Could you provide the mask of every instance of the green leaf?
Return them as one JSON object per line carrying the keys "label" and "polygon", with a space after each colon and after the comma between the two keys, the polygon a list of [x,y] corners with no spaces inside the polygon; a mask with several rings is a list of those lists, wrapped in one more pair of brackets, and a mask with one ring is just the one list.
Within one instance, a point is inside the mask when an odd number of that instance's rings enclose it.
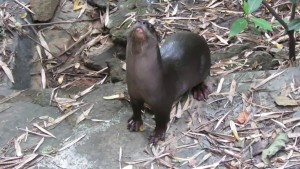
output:
{"label": "green leaf", "polygon": [[289,22],[288,27],[289,30],[299,30],[300,28],[300,18],[296,19],[294,19]]}
{"label": "green leaf", "polygon": [[254,23],[257,27],[258,26],[263,29],[267,30],[272,31],[272,24],[264,19],[260,18],[256,18],[254,17],[250,19],[254,22]]}
{"label": "green leaf", "polygon": [[293,3],[291,4],[296,4],[297,2],[297,0],[289,0]]}
{"label": "green leaf", "polygon": [[261,6],[262,2],[262,0],[248,0],[249,9],[249,13],[251,13],[255,11]]}
{"label": "green leaf", "polygon": [[278,133],[278,134],[274,141],[268,148],[263,150],[262,153],[262,161],[267,164],[270,162],[270,158],[275,155],[278,151],[285,148],[287,143],[288,143],[289,139],[286,133]]}
{"label": "green leaf", "polygon": [[244,0],[243,5],[243,9],[245,14],[248,15],[250,14],[249,10],[249,6],[246,0],[245,2]]}
{"label": "green leaf", "polygon": [[235,36],[236,35],[243,31],[248,25],[248,23],[246,19],[244,18],[240,18],[236,20],[235,20],[231,26],[230,27],[230,33],[229,37]]}

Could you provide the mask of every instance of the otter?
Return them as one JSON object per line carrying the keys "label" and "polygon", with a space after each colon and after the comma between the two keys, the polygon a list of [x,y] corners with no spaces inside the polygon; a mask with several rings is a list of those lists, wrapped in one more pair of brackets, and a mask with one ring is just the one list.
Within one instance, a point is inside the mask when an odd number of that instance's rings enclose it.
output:
{"label": "otter", "polygon": [[128,121],[127,128],[131,131],[139,131],[143,123],[141,110],[144,103],[148,104],[155,115],[156,126],[149,138],[150,143],[158,144],[157,141],[164,140],[168,122],[169,122],[173,102],[180,96],[186,92],[192,89],[193,97],[198,100],[206,99],[209,93],[208,89],[204,82],[206,78],[210,73],[211,60],[210,57],[210,50],[204,38],[195,33],[187,32],[182,32],[174,34],[167,39],[160,49],[159,44],[158,35],[153,25],[146,21],[138,20],[130,30],[127,36],[126,57],[126,70],[127,86],[130,99],[130,103],[133,111],[133,115]]}

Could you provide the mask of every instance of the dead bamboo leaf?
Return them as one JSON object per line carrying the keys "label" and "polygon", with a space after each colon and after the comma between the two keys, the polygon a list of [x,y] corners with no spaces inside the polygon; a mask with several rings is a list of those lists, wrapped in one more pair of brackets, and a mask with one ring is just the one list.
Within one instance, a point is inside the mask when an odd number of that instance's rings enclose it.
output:
{"label": "dead bamboo leaf", "polygon": [[61,151],[66,149],[70,147],[74,144],[76,143],[86,136],[87,135],[83,135],[78,138],[69,143],[57,151]]}
{"label": "dead bamboo leaf", "polygon": [[230,127],[232,132],[234,136],[237,140],[240,140],[240,138],[238,134],[237,129],[234,122],[231,120],[230,123]]}
{"label": "dead bamboo leaf", "polygon": [[42,88],[45,89],[46,87],[46,76],[44,68],[42,68],[41,70],[41,74]]}
{"label": "dead bamboo leaf", "polygon": [[2,67],[2,68],[9,79],[13,84],[14,82],[14,78],[12,72],[8,67],[6,63],[5,63],[0,60],[0,67]]}
{"label": "dead bamboo leaf", "polygon": [[24,164],[25,165],[36,158],[38,155],[39,154],[28,154],[30,155],[26,155],[23,159],[25,159],[22,163],[15,167],[14,169],[19,169],[24,168]]}
{"label": "dead bamboo leaf", "polygon": [[274,73],[267,78],[263,80],[258,84],[251,89],[254,90],[255,90],[269,81],[280,75],[286,71],[288,69],[282,70],[284,71]]}
{"label": "dead bamboo leaf", "polygon": [[105,17],[105,27],[107,27],[109,23],[110,20],[108,19],[110,19],[109,14],[110,14],[109,11],[109,3],[107,3]]}
{"label": "dead bamboo leaf", "polygon": [[216,93],[220,93],[221,89],[222,91],[222,87],[224,80],[224,78],[221,78],[219,83],[217,89]]}
{"label": "dead bamboo leaf", "polygon": [[178,10],[178,5],[177,3],[171,15],[173,16],[177,14]]}
{"label": "dead bamboo leaf", "polygon": [[22,152],[21,147],[18,141],[15,139],[14,142],[14,144],[16,152],[16,156],[21,157],[23,155]]}
{"label": "dead bamboo leaf", "polygon": [[80,109],[78,108],[75,109],[61,116],[56,119],[55,119],[53,123],[49,123],[48,122],[47,127],[50,127],[51,126],[59,123],[69,116],[76,112],[76,111]]}
{"label": "dead bamboo leaf", "polygon": [[104,122],[108,123],[112,120],[105,120],[95,119],[91,119],[91,121],[98,122]]}
{"label": "dead bamboo leaf", "polygon": [[27,129],[17,128],[20,130],[24,131],[28,133],[33,134],[44,137],[50,138],[51,136],[45,134],[39,133],[32,131],[31,131],[26,128]]}
{"label": "dead bamboo leaf", "polygon": [[41,63],[43,60],[41,48],[39,45],[36,45],[36,50],[38,54],[40,61]]}
{"label": "dead bamboo leaf", "polygon": [[209,153],[205,155],[198,164],[198,167],[200,165],[212,156],[212,155],[213,154]]}
{"label": "dead bamboo leaf", "polygon": [[123,169],[133,169],[133,165],[128,165],[122,168]]}
{"label": "dead bamboo leaf", "polygon": [[273,112],[269,112],[258,114],[252,115],[255,117],[264,117],[276,114],[280,114],[283,115],[292,113],[295,111],[285,111],[275,112],[271,111]]}
{"label": "dead bamboo leaf", "polygon": [[182,107],[180,102],[179,101],[177,105],[176,118],[180,119],[178,118],[181,118],[182,114],[183,114]]}
{"label": "dead bamboo leaf", "polygon": [[122,160],[121,162],[122,156],[122,147],[120,147],[119,152],[119,168],[121,169],[121,164]]}
{"label": "dead bamboo leaf", "polygon": [[39,126],[38,124],[34,123],[33,126],[34,126],[44,133],[54,138],[56,138],[54,135],[45,129]]}
{"label": "dead bamboo leaf", "polygon": [[70,97],[74,99],[77,99],[92,91],[94,89],[95,85],[95,84],[90,87],[80,92],[79,92],[75,95],[71,95]]}
{"label": "dead bamboo leaf", "polygon": [[230,88],[229,95],[227,96],[230,102],[232,103],[233,99],[234,96],[236,92],[237,83],[233,78]]}
{"label": "dead bamboo leaf", "polygon": [[125,99],[125,97],[124,93],[119,93],[121,94],[117,94],[109,96],[104,96],[103,98],[104,100],[108,100],[121,99]]}
{"label": "dead bamboo leaf", "polygon": [[282,123],[276,120],[272,119],[271,120],[283,128],[286,129],[286,126]]}
{"label": "dead bamboo leaf", "polygon": [[232,110],[233,109],[229,110],[226,114],[225,113],[223,117],[219,119],[214,129],[215,130],[218,128],[221,123],[225,118],[226,116],[227,118],[227,116]]}
{"label": "dead bamboo leaf", "polygon": [[53,58],[52,54],[47,51],[51,51],[49,49],[49,47],[43,36],[41,31],[38,31],[38,34],[37,34],[39,38],[40,42],[44,49],[45,47],[46,51],[45,49],[44,51],[47,57],[47,59],[52,60],[50,59],[54,59]]}
{"label": "dead bamboo leaf", "polygon": [[35,153],[44,141],[44,136],[39,142],[33,151],[33,153]]}
{"label": "dead bamboo leaf", "polygon": [[182,109],[183,112],[187,110],[191,107],[190,96],[191,95],[188,95],[187,99]]}
{"label": "dead bamboo leaf", "polygon": [[83,4],[79,14],[77,18],[80,18],[82,14],[86,11],[87,7],[87,3],[84,4],[84,6]]}
{"label": "dead bamboo leaf", "polygon": [[80,123],[82,121],[88,116],[92,109],[94,105],[91,105],[88,109],[81,114],[77,119],[76,124]]}
{"label": "dead bamboo leaf", "polygon": [[228,44],[227,40],[226,40],[220,36],[219,35],[215,35],[222,43],[228,45]]}

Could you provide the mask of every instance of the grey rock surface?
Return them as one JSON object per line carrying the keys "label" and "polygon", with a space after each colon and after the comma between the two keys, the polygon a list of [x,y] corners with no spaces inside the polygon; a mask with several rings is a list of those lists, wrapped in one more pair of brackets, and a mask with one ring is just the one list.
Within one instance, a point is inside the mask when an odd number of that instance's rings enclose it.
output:
{"label": "grey rock surface", "polygon": [[132,20],[130,19],[125,22],[124,22],[128,16],[129,17],[128,13],[133,12],[137,14],[135,15],[142,16],[145,14],[147,9],[149,5],[147,1],[148,0],[131,0],[123,1],[123,0],[118,3],[119,10],[114,13],[110,16],[110,19],[107,26],[110,30],[110,34],[112,35],[112,39],[114,43],[119,44],[125,46],[126,42],[126,31],[127,31],[129,27],[128,27]]}
{"label": "grey rock surface", "polygon": [[274,62],[273,61],[273,57],[268,52],[262,51],[254,51],[254,53],[249,56],[249,61],[248,61],[251,67],[255,70],[255,69],[262,70],[268,70],[276,63]]}
{"label": "grey rock surface", "polygon": [[239,56],[242,55],[245,50],[252,49],[254,46],[254,44],[250,43],[245,43],[247,44],[234,45],[229,47],[225,50],[219,51],[214,52],[211,56],[211,59],[213,63],[221,60],[228,59],[235,56]]}
{"label": "grey rock surface", "polygon": [[114,83],[121,81],[124,81],[125,83],[126,78],[126,74],[124,70],[122,69],[124,62],[123,62],[120,60],[116,58],[112,58],[106,61],[106,62],[110,70],[110,74],[111,82]]}
{"label": "grey rock surface", "polygon": [[100,9],[105,10],[107,6],[107,2],[108,3],[110,2],[106,0],[87,0],[88,1],[86,2],[92,6],[99,7]]}
{"label": "grey rock surface", "polygon": [[31,8],[34,13],[32,17],[34,21],[45,22],[51,20],[54,15],[54,14],[59,3],[59,0],[30,0],[30,4]]}

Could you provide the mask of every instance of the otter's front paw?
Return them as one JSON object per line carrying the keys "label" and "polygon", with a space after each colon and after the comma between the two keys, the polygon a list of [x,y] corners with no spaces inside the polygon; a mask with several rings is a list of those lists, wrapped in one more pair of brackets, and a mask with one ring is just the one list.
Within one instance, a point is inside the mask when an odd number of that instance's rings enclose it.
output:
{"label": "otter's front paw", "polygon": [[140,120],[137,120],[131,117],[128,121],[127,128],[129,131],[134,132],[143,131],[143,122],[140,118]]}
{"label": "otter's front paw", "polygon": [[149,137],[150,145],[152,142],[155,146],[160,140],[163,141],[165,140],[165,137],[166,129],[159,129],[157,127]]}
{"label": "otter's front paw", "polygon": [[192,91],[194,99],[199,100],[197,101],[204,100],[208,99],[208,95],[210,94],[210,90],[208,88],[208,86],[207,86],[203,83],[193,88]]}

